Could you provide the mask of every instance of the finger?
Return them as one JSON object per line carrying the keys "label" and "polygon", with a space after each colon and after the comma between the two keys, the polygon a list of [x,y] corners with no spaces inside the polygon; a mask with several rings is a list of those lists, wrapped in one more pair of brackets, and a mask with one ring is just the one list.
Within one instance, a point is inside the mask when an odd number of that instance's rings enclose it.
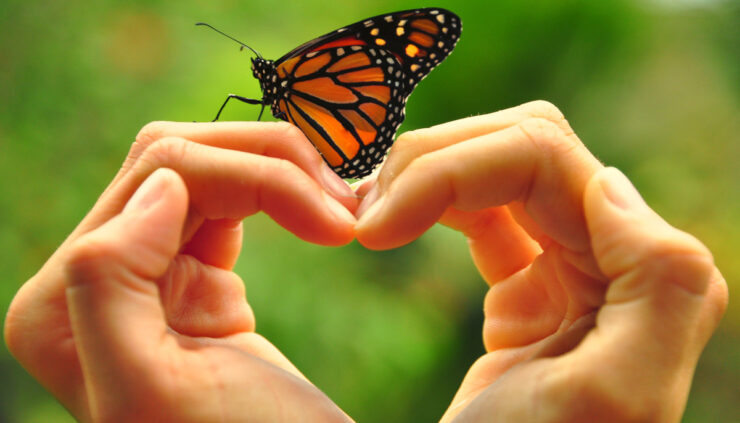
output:
{"label": "finger", "polygon": [[[351,211],[357,208],[358,199],[349,186],[328,167],[316,150],[299,129],[287,123],[279,122],[224,122],[202,123],[162,122],[151,122],[139,132],[121,169],[93,209],[74,232],[73,237],[97,227],[119,211],[128,198],[120,198],[110,194],[129,173],[150,148],[161,140],[170,137],[183,138],[199,144],[230,150],[245,152],[290,161],[312,178],[318,182],[320,186]],[[129,185],[128,192],[133,189]]]}
{"label": "finger", "polygon": [[186,255],[178,255],[168,269],[165,275],[157,280],[161,302],[165,313],[168,326],[180,334],[195,337],[221,338],[238,333],[253,331],[255,326],[254,316],[251,308],[246,301],[243,281],[233,272],[216,267],[204,264],[194,257]]}
{"label": "finger", "polygon": [[[470,407],[472,401],[514,366],[526,360],[534,354],[537,344],[524,347],[507,349],[488,353],[478,358],[469,369],[460,385],[451,402],[440,421],[442,423],[457,422],[456,417]],[[488,421],[485,417],[490,417],[490,412],[485,416],[481,415],[476,419],[460,420],[469,422]],[[522,420],[501,420],[505,421],[524,421]]]}
{"label": "finger", "polygon": [[[450,422],[465,409],[470,407],[472,402],[483,392],[495,385],[498,380],[513,368],[519,364],[527,361],[527,365],[518,367],[519,371],[530,367],[527,371],[532,372],[531,367],[538,368],[547,361],[531,362],[531,358],[553,357],[571,350],[585,335],[593,326],[593,313],[580,319],[566,330],[535,343],[523,346],[508,348],[486,353],[474,362],[466,374],[449,407],[440,422]],[[491,412],[490,408],[484,411],[489,417]],[[521,398],[520,395],[513,395],[508,398]],[[517,408],[514,404],[508,403],[508,407]],[[531,379],[537,384],[539,378]],[[528,403],[524,400],[522,406]],[[481,404],[472,407],[477,408]]]}
{"label": "finger", "polygon": [[556,242],[574,251],[586,251],[590,246],[583,214],[582,200],[586,182],[601,165],[583,146],[572,133],[566,133],[558,126],[544,119],[529,119],[513,127],[465,141],[425,155],[413,161],[393,182],[381,198],[362,215],[356,227],[357,239],[368,248],[379,249],[392,248],[410,242],[435,223],[450,205],[466,212],[521,201],[536,223]]}
{"label": "finger", "polygon": [[646,205],[629,181],[616,169],[610,168],[598,172],[589,183],[584,201],[588,225],[592,236],[594,254],[602,271],[612,280],[606,295],[606,303],[597,316],[598,336],[588,336],[578,348],[587,353],[600,354],[611,350],[612,368],[629,369],[644,363],[662,363],[637,378],[623,374],[610,374],[601,383],[631,388],[630,394],[650,398],[657,396],[685,399],[698,357],[726,308],[726,284],[714,265],[710,252],[695,238],[670,226]]}
{"label": "finger", "polygon": [[373,187],[375,184],[377,177],[377,173],[374,173],[362,179],[357,181],[351,185],[351,187],[359,199],[364,198]]}
{"label": "finger", "polygon": [[[670,226],[647,206],[625,176],[613,167],[597,173],[589,184],[585,199],[585,204],[589,227],[593,238],[593,249],[598,263],[605,275],[613,280],[607,293],[606,304],[599,317],[599,324],[624,324],[628,322],[638,325],[654,325],[662,332],[671,327],[666,339],[652,338],[652,343],[668,340],[677,344],[684,341],[680,335],[695,328],[699,321],[699,316],[704,313],[711,286],[724,285],[721,276],[714,265],[711,253],[694,237]],[[718,301],[714,306],[714,315],[710,321],[716,322],[724,311],[724,302]]]}
{"label": "finger", "polygon": [[560,110],[549,102],[538,100],[489,114],[467,118],[404,134],[393,144],[392,153],[388,157],[378,177],[378,184],[381,189],[386,188],[409,164],[422,155],[471,139],[512,127],[528,119],[537,118],[548,120],[561,129],[566,134],[573,132]]}
{"label": "finger", "polygon": [[202,223],[193,236],[182,248],[182,253],[190,255],[198,259],[201,263],[229,270],[232,269],[238,258],[242,242],[242,224],[241,220],[223,219],[216,220],[207,220]]}
{"label": "finger", "polygon": [[484,344],[487,351],[530,345],[551,335],[569,328],[572,323],[597,309],[603,302],[604,285],[593,281],[589,276],[581,273],[562,259],[561,250],[549,249],[534,260],[529,267],[496,283],[489,289],[484,302],[484,311],[485,317],[483,335]]}
{"label": "finger", "polygon": [[302,239],[324,245],[341,245],[350,242],[354,235],[354,216],[324,190],[318,183],[289,161],[211,147],[198,144],[179,138],[165,138],[152,145],[118,186],[111,191],[111,195],[120,198],[128,198],[135,187],[157,168],[165,167],[174,169],[181,175],[188,187],[192,210],[204,218],[211,220],[227,219],[240,220],[259,211],[264,211],[278,223]]}
{"label": "finger", "polygon": [[483,279],[490,285],[510,276],[529,265],[542,250],[517,223],[513,218],[507,207],[496,207],[470,212],[464,212],[450,207],[440,219],[440,223],[459,231],[466,236],[473,260]]}
{"label": "finger", "polygon": [[173,137],[183,138],[200,144],[250,153],[270,157],[284,159],[294,163],[307,174],[320,183],[322,187],[340,201],[346,201],[348,205],[354,205],[355,196],[347,184],[329,168],[313,145],[298,127],[285,122],[211,122],[207,123],[165,122],[149,123],[140,131],[122,168],[131,168],[136,160],[154,143],[162,138]]}
{"label": "finger", "polygon": [[111,392],[123,386],[136,386],[121,382],[135,377],[147,369],[148,361],[157,351],[167,327],[157,288],[152,281],[164,275],[179,246],[182,227],[187,210],[187,192],[183,182],[176,173],[168,169],[161,169],[153,174],[139,189],[120,214],[96,230],[88,233],[71,243],[66,268],[66,294],[71,326],[88,392]]}

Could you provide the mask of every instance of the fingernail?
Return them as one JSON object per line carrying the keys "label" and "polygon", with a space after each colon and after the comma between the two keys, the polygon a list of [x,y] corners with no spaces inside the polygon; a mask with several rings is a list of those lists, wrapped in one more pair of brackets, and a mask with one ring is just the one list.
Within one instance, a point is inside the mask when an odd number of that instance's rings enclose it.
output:
{"label": "fingernail", "polygon": [[375,203],[379,196],[380,192],[377,183],[366,193],[363,199],[358,208],[356,214],[358,218],[364,215],[367,210]]}
{"label": "fingernail", "polygon": [[373,203],[360,217],[356,226],[357,227],[364,225],[366,222],[370,221],[379,215],[384,206],[386,201],[386,197],[384,196],[378,200]]}
{"label": "fingernail", "polygon": [[325,201],[327,205],[331,211],[337,218],[353,225],[356,223],[356,217],[351,213],[341,204],[327,193],[326,192],[322,192]]}
{"label": "fingernail", "polygon": [[155,203],[161,198],[166,186],[166,172],[169,170],[161,168],[152,173],[138,188],[129,200],[124,208],[123,212],[140,211],[145,210]]}
{"label": "fingernail", "polygon": [[646,204],[636,189],[624,174],[616,168],[610,167],[605,171],[604,175],[599,182],[606,196],[613,204],[622,209],[627,210],[633,210]]}
{"label": "fingernail", "polygon": [[327,165],[323,163],[321,173],[322,184],[325,189],[331,193],[339,197],[349,197],[356,198],[356,195],[346,182],[341,178]]}

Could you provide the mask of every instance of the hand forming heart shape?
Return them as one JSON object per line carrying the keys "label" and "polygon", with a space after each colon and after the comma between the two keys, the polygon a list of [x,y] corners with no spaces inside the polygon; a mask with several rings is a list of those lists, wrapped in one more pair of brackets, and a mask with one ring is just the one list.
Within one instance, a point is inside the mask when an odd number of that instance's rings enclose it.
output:
{"label": "hand forming heart shape", "polygon": [[404,134],[398,140],[377,178],[361,183],[356,194],[327,167],[299,130],[283,123],[149,124],[142,130],[120,172],[81,223],[44,266],[16,295],[6,319],[5,339],[15,357],[81,421],[248,421],[252,422],[349,421],[349,417],[311,383],[269,341],[254,332],[254,317],[240,279],[232,270],[242,244],[241,219],[262,210],[301,239],[323,245],[343,245],[355,238],[370,249],[390,249],[412,241],[438,221],[465,234],[476,266],[490,287],[485,300],[484,342],[487,352],[471,368],[441,421],[674,421],[681,417],[696,360],[725,310],[726,285],[705,247],[689,235],[672,228],[650,209],[618,170],[603,167],[579,141],[560,112],[547,102],[534,102],[510,109]]}

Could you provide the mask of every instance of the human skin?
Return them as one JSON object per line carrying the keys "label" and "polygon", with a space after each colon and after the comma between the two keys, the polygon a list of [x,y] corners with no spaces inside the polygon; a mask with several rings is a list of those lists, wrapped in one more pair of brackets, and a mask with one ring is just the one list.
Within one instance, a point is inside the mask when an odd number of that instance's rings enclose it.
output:
{"label": "human skin", "polygon": [[268,341],[254,332],[255,319],[245,297],[243,281],[232,270],[242,244],[242,219],[261,210],[302,239],[324,245],[341,245],[352,241],[355,218],[346,208],[354,209],[358,201],[348,186],[334,175],[298,129],[287,124],[263,123],[228,123],[206,124],[156,122],[143,127],[118,174],[86,217],[37,274],[22,286],[12,303],[5,324],[5,342],[19,362],[80,421],[130,421],[240,421],[267,422],[290,421],[349,421],[342,411],[311,383]]}
{"label": "human skin", "polygon": [[119,173],[81,223],[40,270],[19,290],[8,312],[4,335],[11,353],[81,421],[162,421],[339,422],[352,420],[315,387],[269,341],[254,332],[255,321],[240,279],[232,270],[242,244],[241,220],[261,210],[302,239],[324,245],[344,245],[354,238],[370,249],[394,248],[414,240],[438,221],[466,235],[474,262],[490,288],[484,302],[485,319],[483,337],[487,353],[472,366],[443,418],[442,422],[517,421],[679,421],[697,360],[726,307],[727,288],[707,249],[693,237],[674,228],[649,209],[625,177],[615,169],[604,168],[579,141],[560,112],[548,102],[533,102],[511,109],[408,133],[400,136],[378,176],[358,185],[363,204],[328,168],[300,131],[284,123],[153,123],[142,129]]}
{"label": "human skin", "polygon": [[356,238],[368,248],[393,248],[413,240],[438,221],[465,233],[475,265],[490,287],[485,299],[483,339],[487,353],[478,359],[470,369],[441,422],[678,422],[682,415],[698,358],[727,307],[727,286],[707,248],[694,237],[670,226],[648,207],[624,175],[599,163],[574,133],[560,111],[550,103],[539,101],[489,115],[474,117],[402,135],[359,211]]}

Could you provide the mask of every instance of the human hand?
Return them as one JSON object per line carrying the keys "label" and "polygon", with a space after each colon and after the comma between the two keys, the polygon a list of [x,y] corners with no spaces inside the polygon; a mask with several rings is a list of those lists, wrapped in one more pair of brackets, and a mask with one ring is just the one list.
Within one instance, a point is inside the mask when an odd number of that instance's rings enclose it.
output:
{"label": "human hand", "polygon": [[[698,358],[725,310],[728,289],[708,250],[697,239],[668,225],[645,204],[634,188],[618,170],[602,167],[575,135],[559,110],[547,102],[535,102],[488,115],[469,118],[400,136],[373,186],[360,207],[356,235],[361,244],[374,249],[389,249],[408,243],[438,221],[466,234],[474,262],[490,287],[484,303],[485,320],[483,338],[487,353],[472,365],[441,422],[627,422],[637,421],[674,422],[680,420]],[[359,189],[363,192],[373,185],[372,181]]]}
{"label": "human hand", "polygon": [[330,170],[298,129],[283,123],[240,123],[188,124],[159,122],[146,126],[138,136],[123,167],[83,221],[41,269],[16,294],[6,318],[5,336],[10,352],[78,419],[84,421],[244,421],[256,422],[299,421],[351,421],[343,412],[311,383],[268,341],[254,332],[254,316],[245,298],[242,280],[231,271],[242,245],[241,219],[261,210],[302,239],[323,245],[341,245],[353,240],[354,211],[358,203],[349,187]]}

